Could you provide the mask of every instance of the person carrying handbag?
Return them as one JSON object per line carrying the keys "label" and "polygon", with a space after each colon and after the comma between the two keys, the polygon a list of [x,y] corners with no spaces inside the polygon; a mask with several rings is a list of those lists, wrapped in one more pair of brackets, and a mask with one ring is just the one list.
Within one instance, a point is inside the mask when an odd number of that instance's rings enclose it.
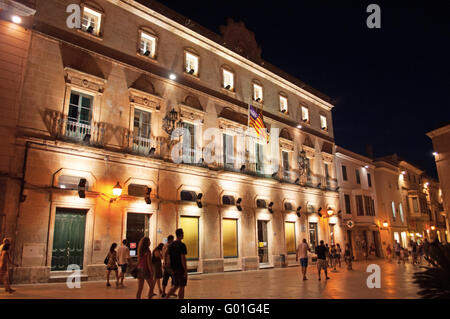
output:
{"label": "person carrying handbag", "polygon": [[116,275],[116,287],[118,287],[119,283],[118,271],[117,260],[117,254],[116,250],[117,244],[115,243],[114,242],[111,246],[107,256],[106,257],[104,263],[106,264],[107,270],[107,282],[106,286],[109,287],[111,286],[109,280],[111,271],[114,271]]}

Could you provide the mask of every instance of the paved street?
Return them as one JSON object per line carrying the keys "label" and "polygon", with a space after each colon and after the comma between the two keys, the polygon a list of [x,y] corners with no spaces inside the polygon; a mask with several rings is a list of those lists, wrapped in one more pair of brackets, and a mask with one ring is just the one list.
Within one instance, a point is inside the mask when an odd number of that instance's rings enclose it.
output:
{"label": "paved street", "polygon": [[[241,272],[232,272],[213,274],[190,275],[186,292],[186,298],[197,299],[203,298],[210,299],[246,298],[255,299],[281,299],[326,298],[418,298],[416,286],[413,282],[412,274],[419,268],[409,264],[401,265],[386,262],[382,260],[375,260],[367,262],[360,262],[354,263],[354,270],[348,272],[344,267],[335,272],[329,271],[330,280],[317,281],[317,271],[315,266],[310,266],[308,270],[308,281],[301,280],[299,267],[293,267]],[[15,285],[16,292],[11,295],[0,291],[0,298],[38,298],[51,299],[55,298],[118,299],[134,298],[136,293],[137,281],[131,278],[126,280],[126,287],[117,289],[113,283],[111,288],[106,288],[105,281],[89,282],[81,282],[81,289],[68,289],[65,283],[26,285]],[[371,263],[379,264],[381,268],[381,288],[369,289],[366,284],[366,279],[370,274],[366,272],[367,265]],[[143,297],[147,296],[147,288],[144,288]]]}

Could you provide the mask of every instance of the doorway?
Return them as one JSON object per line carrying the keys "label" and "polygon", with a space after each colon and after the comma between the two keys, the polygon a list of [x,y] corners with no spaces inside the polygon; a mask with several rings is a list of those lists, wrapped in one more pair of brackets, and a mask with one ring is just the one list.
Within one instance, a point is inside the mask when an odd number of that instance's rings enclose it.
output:
{"label": "doorway", "polygon": [[378,231],[373,231],[373,241],[374,241],[376,257],[380,258],[381,257],[380,248],[380,235]]}
{"label": "doorway", "polygon": [[150,215],[141,213],[127,213],[127,221],[126,238],[129,244],[130,254],[131,257],[137,257],[137,251],[139,242],[141,238],[149,236],[149,225]]}
{"label": "doorway", "polygon": [[268,244],[268,238],[267,229],[268,221],[260,220],[257,221],[258,233],[258,250],[259,262],[264,264],[265,263],[269,263]]}
{"label": "doorway", "polygon": [[53,242],[51,266],[51,271],[66,271],[69,265],[76,264],[83,270],[83,261],[85,237],[86,210],[56,208]]}

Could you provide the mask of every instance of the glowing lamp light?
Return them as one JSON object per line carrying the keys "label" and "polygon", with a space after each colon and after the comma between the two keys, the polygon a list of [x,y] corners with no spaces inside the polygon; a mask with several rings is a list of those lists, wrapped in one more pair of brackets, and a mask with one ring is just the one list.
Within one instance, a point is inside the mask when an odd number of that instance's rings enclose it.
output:
{"label": "glowing lamp light", "polygon": [[435,156],[437,156],[439,154],[436,152],[431,153]]}
{"label": "glowing lamp light", "polygon": [[19,24],[23,21],[22,20],[19,16],[15,15],[11,17],[11,19],[13,23]]}
{"label": "glowing lamp light", "polygon": [[169,77],[171,80],[175,80],[177,78],[175,74],[171,73],[169,76]]}
{"label": "glowing lamp light", "polygon": [[333,214],[333,210],[332,209],[328,209],[327,214],[328,212],[329,217],[330,216]]}
{"label": "glowing lamp light", "polygon": [[367,165],[364,166],[366,169],[370,167]]}
{"label": "glowing lamp light", "polygon": [[404,175],[406,174],[406,171],[402,171],[401,174]]}
{"label": "glowing lamp light", "polygon": [[426,187],[430,186],[429,185],[429,182],[427,182],[423,185]]}
{"label": "glowing lamp light", "polygon": [[388,227],[389,225],[387,221],[384,221],[383,223],[383,227]]}
{"label": "glowing lamp light", "polygon": [[122,187],[121,187],[119,182],[117,182],[117,183],[113,188],[113,195],[117,197],[119,197],[122,193]]}
{"label": "glowing lamp light", "polygon": [[431,230],[435,231],[434,230],[437,228],[435,226],[431,226]]}
{"label": "glowing lamp light", "polygon": [[301,125],[297,125],[297,128],[301,129],[303,127]]}

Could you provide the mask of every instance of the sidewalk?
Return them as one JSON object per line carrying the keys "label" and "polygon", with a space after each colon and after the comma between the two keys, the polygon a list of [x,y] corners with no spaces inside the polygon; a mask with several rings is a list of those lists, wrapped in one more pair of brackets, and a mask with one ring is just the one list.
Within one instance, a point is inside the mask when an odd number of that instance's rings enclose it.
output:
{"label": "sidewalk", "polygon": [[[389,263],[383,260],[371,260],[367,261],[355,262],[351,271],[346,270],[344,262],[341,268],[337,268],[337,272],[329,271],[330,280],[324,280],[323,273],[321,282],[317,280],[317,268],[313,266],[308,267],[308,281],[301,280],[300,267],[295,267],[268,269],[253,271],[190,275],[185,294],[185,299],[279,299],[336,298],[379,298],[383,299],[398,298],[418,298],[417,292],[418,288],[413,282],[413,273],[419,270],[419,267],[406,264]],[[88,282],[81,282],[81,289],[69,289],[65,283],[21,285],[12,285],[16,292],[12,294],[6,294],[2,288],[0,292],[0,299],[126,299],[135,298],[137,287],[137,279],[125,279],[126,288],[116,288],[115,283],[111,281],[112,287],[106,288],[106,281]],[[367,266],[373,263],[381,266],[381,288],[368,289],[366,282],[367,278],[370,274],[366,272]],[[148,293],[148,289],[146,286],[141,297],[146,298]],[[157,287],[154,292],[158,292]]]}

